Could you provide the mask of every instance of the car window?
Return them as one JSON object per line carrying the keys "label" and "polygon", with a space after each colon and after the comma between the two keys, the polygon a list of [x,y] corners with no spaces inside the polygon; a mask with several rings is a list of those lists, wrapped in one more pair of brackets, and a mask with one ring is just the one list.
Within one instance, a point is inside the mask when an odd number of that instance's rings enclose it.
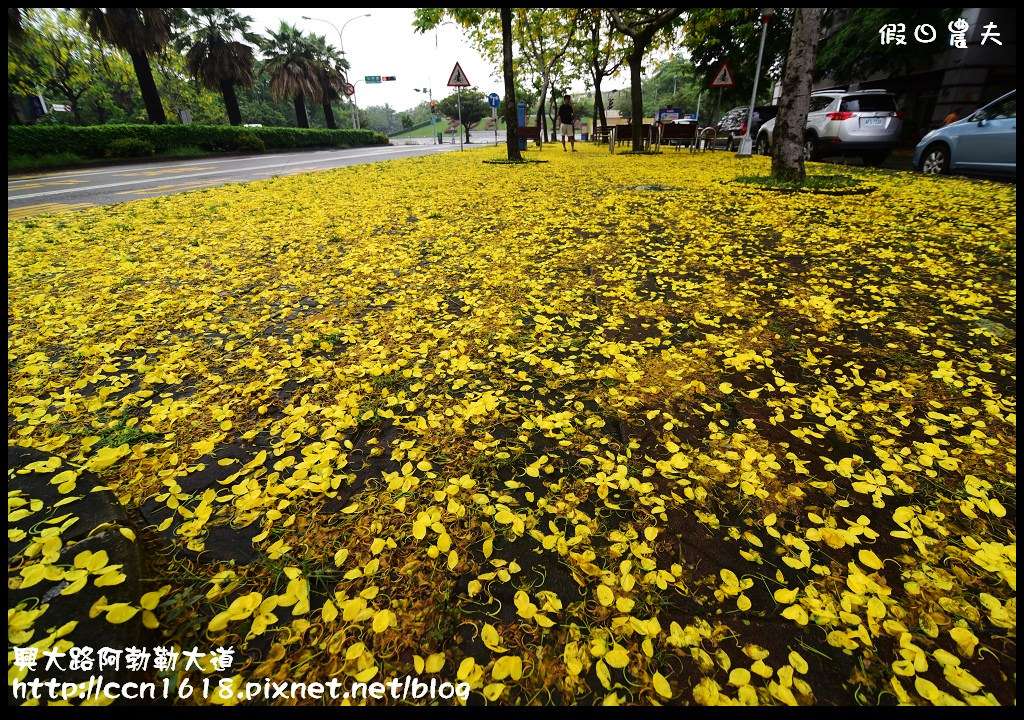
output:
{"label": "car window", "polygon": [[870,95],[850,96],[843,99],[840,108],[841,111],[855,112],[896,112],[898,109],[895,97],[891,95],[877,94]]}
{"label": "car window", "polygon": [[972,119],[977,121],[984,120],[989,120],[1001,118],[1016,118],[1016,102],[1015,95],[999,103],[983,109],[978,112]]}
{"label": "car window", "polygon": [[810,99],[809,112],[819,112],[828,108],[833,102],[835,98],[829,97],[813,97]]}

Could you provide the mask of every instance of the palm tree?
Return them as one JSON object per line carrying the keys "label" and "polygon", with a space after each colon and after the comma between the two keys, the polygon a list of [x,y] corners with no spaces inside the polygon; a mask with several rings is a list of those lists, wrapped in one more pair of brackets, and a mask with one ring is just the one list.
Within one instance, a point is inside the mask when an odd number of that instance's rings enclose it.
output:
{"label": "palm tree", "polygon": [[253,83],[254,51],[250,45],[234,39],[239,36],[251,43],[258,44],[260,38],[248,30],[253,18],[239,14],[232,8],[193,8],[188,21],[193,31],[180,37],[177,44],[182,51],[187,47],[186,64],[190,73],[208,89],[221,91],[231,125],[240,125],[242,120],[234,85],[251,87]]}
{"label": "palm tree", "polygon": [[304,101],[305,96],[319,98],[321,94],[321,86],[320,75],[313,48],[308,39],[294,26],[282,21],[278,31],[267,29],[269,39],[264,40],[262,49],[267,61],[263,68],[270,78],[269,88],[272,96],[278,99],[291,96],[293,99],[298,127],[309,128],[309,123]]}
{"label": "palm tree", "polygon": [[320,88],[319,98],[323,108],[326,124],[329,129],[337,129],[331,102],[340,99],[342,89],[347,81],[346,72],[349,68],[349,64],[334,47],[328,44],[325,37],[313,34],[310,39],[314,54],[314,60],[317,66]]}
{"label": "palm tree", "polygon": [[149,63],[149,57],[161,51],[171,41],[173,24],[171,11],[163,8],[78,8],[79,13],[93,37],[125,50],[131,58],[150,121],[156,124],[166,124],[166,117]]}

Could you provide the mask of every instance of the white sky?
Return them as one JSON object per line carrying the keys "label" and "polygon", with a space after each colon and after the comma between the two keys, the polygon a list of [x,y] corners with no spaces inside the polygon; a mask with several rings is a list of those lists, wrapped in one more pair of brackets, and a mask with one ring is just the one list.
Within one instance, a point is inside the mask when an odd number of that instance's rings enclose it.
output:
{"label": "white sky", "polygon": [[[360,107],[388,104],[397,111],[411,109],[426,98],[413,88],[429,88],[437,101],[455,91],[446,84],[457,61],[469,82],[485,94],[494,92],[503,97],[503,82],[500,75],[492,76],[490,66],[465,38],[461,29],[450,23],[421,35],[413,29],[414,8],[238,8],[239,13],[253,17],[252,30],[264,35],[267,27],[277,28],[283,19],[304,32],[322,35],[337,48],[340,44],[338,32],[325,22],[301,19],[303,15],[328,21],[342,31],[345,55],[351,64],[350,82],[370,75],[395,75],[398,81],[367,85],[364,81],[356,84],[356,101]],[[627,80],[606,84],[605,89],[627,84]],[[584,91],[582,82],[573,83],[573,91]],[[371,17],[359,17],[369,12]]]}
{"label": "white sky", "polygon": [[[252,30],[264,35],[267,27],[277,28],[282,19],[304,31],[325,36],[328,42],[339,48],[339,34],[326,22],[302,19],[303,15],[328,21],[342,31],[345,55],[351,64],[350,81],[360,80],[368,75],[394,75],[398,81],[367,85],[364,81],[356,83],[356,101],[360,107],[388,104],[399,111],[411,108],[428,98],[413,88],[431,89],[435,100],[440,100],[454,90],[447,87],[447,81],[457,61],[468,80],[486,94],[492,92],[503,94],[501,78],[491,77],[489,64],[466,41],[461,30],[450,23],[422,35],[413,29],[414,8],[238,8],[239,12],[253,18]],[[358,17],[370,13],[371,17]]]}

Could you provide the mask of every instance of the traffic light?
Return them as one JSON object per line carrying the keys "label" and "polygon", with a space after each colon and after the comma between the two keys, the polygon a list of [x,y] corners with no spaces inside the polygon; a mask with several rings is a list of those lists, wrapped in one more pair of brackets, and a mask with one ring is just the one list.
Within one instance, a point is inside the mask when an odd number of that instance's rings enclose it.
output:
{"label": "traffic light", "polygon": [[430,103],[430,107],[431,113],[434,113],[435,111],[435,105],[436,105],[435,101],[431,100]]}
{"label": "traffic light", "polygon": [[382,76],[381,78],[382,82],[392,81],[396,81],[397,80],[397,76]]}

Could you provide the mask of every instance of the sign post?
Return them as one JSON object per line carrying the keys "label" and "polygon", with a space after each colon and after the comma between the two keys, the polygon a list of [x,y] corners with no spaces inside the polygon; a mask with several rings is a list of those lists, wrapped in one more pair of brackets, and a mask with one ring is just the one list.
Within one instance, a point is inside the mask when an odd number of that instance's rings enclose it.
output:
{"label": "sign post", "polygon": [[488,102],[492,109],[492,118],[494,122],[494,130],[495,146],[498,142],[497,130],[498,124],[498,117],[497,112],[500,102],[500,98],[497,94],[492,92],[487,97]]}
{"label": "sign post", "polygon": [[458,92],[458,99],[457,97],[459,120],[458,118],[460,141],[460,151],[464,149],[463,144],[463,136],[461,114],[461,88],[471,86],[458,62],[456,62],[447,84],[450,87],[456,87]]}

